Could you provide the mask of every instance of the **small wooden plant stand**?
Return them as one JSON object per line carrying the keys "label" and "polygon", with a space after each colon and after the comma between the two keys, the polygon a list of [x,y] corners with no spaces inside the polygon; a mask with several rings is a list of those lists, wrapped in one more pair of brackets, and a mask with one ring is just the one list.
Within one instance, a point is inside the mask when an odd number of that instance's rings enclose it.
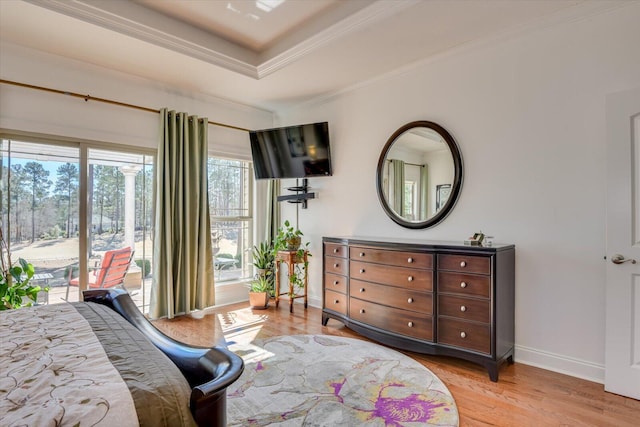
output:
{"label": "small wooden plant stand", "polygon": [[[293,304],[295,299],[300,298],[304,298],[304,308],[306,309],[308,305],[307,289],[308,287],[308,273],[307,268],[308,256],[307,250],[300,256],[297,251],[278,251],[275,260],[275,302],[276,308],[278,307],[281,294],[282,295],[288,295],[290,312],[293,312]],[[304,264],[304,289],[303,294],[297,294],[294,288],[294,284],[289,279],[289,289],[285,292],[281,292],[280,287],[280,276],[279,272],[281,263],[286,263],[288,266],[288,272],[287,279],[295,273],[295,268],[296,264]]]}

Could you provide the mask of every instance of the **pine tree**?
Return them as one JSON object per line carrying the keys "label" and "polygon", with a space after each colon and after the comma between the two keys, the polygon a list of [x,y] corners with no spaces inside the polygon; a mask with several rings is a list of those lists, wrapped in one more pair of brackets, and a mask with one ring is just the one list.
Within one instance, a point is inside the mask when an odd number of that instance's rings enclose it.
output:
{"label": "pine tree", "polygon": [[21,203],[27,195],[24,189],[25,179],[25,174],[23,166],[19,164],[11,165],[10,174],[10,185],[11,191],[9,195],[12,206],[12,209],[15,215],[14,226],[11,230],[13,233],[13,237],[16,241],[20,241],[23,237],[22,233],[21,212]]}
{"label": "pine tree", "polygon": [[31,197],[31,223],[32,227],[31,232],[31,242],[34,243],[36,234],[35,217],[36,209],[41,205],[43,201],[47,196],[48,190],[52,183],[48,178],[50,173],[44,169],[40,163],[32,161],[25,164],[24,169],[26,185]]}
{"label": "pine tree", "polygon": [[75,164],[69,163],[65,163],[57,168],[57,178],[54,192],[63,200],[67,202],[66,223],[66,234],[67,238],[71,237],[71,229],[72,203],[78,187],[78,169]]}

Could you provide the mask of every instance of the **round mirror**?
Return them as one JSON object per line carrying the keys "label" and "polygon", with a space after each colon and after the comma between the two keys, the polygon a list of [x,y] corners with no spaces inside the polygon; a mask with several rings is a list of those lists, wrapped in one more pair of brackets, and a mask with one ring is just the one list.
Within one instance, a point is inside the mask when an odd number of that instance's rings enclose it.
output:
{"label": "round mirror", "polygon": [[463,177],[462,159],[459,148],[451,135],[442,127],[435,123],[427,121],[416,121],[404,125],[391,136],[382,150],[377,169],[377,190],[382,206],[390,218],[403,227],[417,229],[431,227],[443,220],[451,211],[457,200],[461,189]]}

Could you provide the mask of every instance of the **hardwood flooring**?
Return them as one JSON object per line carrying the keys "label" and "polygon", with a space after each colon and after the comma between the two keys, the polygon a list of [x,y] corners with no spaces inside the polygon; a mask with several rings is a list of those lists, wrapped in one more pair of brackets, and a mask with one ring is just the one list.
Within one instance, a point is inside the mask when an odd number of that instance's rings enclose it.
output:
{"label": "hardwood flooring", "polygon": [[[433,372],[444,382],[454,396],[460,415],[460,426],[602,426],[623,427],[640,426],[640,401],[605,392],[603,385],[518,363],[500,368],[499,382],[492,383],[484,369],[472,363],[447,357],[436,357],[403,351]],[[325,328],[321,323],[321,309],[310,307],[306,310],[297,303],[293,313],[289,313],[287,301],[277,309],[271,304],[267,310],[251,310],[245,302],[218,308],[200,320],[186,316],[170,320],[164,319],[153,322],[157,327],[175,339],[196,345],[207,346],[228,342],[249,342],[254,339],[281,335],[304,334],[336,335],[362,339],[367,339],[344,327],[341,323],[331,319]]]}

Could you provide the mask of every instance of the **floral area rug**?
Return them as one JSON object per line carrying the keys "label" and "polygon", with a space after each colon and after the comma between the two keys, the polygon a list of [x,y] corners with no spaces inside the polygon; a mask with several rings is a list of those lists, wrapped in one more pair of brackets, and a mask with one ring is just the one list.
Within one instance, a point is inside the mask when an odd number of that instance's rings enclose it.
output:
{"label": "floral area rug", "polygon": [[442,426],[458,426],[458,413],[454,399],[442,381],[418,362],[398,352],[379,345],[351,338],[319,335],[294,335],[255,340],[250,344],[234,344],[229,348],[245,360],[245,370],[241,377],[227,389],[228,422],[229,426]]}

